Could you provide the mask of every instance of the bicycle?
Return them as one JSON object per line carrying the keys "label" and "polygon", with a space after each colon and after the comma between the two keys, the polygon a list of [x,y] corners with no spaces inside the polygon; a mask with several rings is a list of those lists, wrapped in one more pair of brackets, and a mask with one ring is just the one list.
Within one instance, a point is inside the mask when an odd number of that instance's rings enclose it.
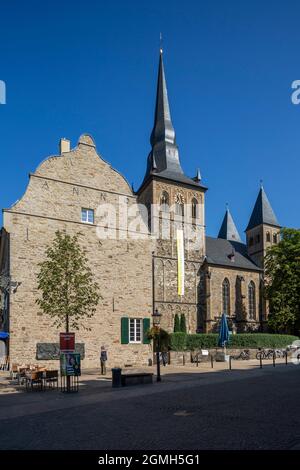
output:
{"label": "bicycle", "polygon": [[274,350],[274,351],[276,358],[285,358],[287,354],[287,351],[285,350],[279,349],[278,349]]}
{"label": "bicycle", "polygon": [[245,360],[249,360],[250,358],[250,352],[248,349],[246,350],[241,351],[239,355],[234,357],[235,360],[239,360],[240,359]]}
{"label": "bicycle", "polygon": [[263,359],[272,359],[274,354],[274,350],[272,349],[267,349],[269,350],[259,348],[259,350],[256,355],[256,359],[258,360]]}

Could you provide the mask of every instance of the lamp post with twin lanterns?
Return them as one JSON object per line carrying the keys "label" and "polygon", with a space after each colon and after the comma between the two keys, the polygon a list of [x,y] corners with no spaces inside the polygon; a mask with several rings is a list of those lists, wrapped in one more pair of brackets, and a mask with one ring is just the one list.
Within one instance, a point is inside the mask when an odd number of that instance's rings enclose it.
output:
{"label": "lamp post with twin lanterns", "polygon": [[157,382],[161,382],[160,367],[160,324],[161,316],[162,316],[156,308],[152,315],[153,319],[153,325],[156,331],[157,331],[156,348],[156,353],[157,371]]}

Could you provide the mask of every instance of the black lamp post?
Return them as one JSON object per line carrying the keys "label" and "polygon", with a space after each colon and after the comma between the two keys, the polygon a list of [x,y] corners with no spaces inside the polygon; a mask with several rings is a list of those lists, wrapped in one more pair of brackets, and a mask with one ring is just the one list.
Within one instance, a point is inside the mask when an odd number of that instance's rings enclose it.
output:
{"label": "black lamp post", "polygon": [[162,315],[159,313],[157,309],[156,308],[152,315],[153,319],[153,325],[157,331],[156,352],[157,372],[157,382],[161,382],[160,367],[160,320]]}

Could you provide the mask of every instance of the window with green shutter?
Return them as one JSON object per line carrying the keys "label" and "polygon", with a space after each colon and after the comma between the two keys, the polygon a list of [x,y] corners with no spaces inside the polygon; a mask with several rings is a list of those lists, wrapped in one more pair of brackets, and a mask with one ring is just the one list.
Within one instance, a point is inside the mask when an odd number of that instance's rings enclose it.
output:
{"label": "window with green shutter", "polygon": [[121,344],[128,344],[129,342],[129,321],[128,317],[124,317],[122,318],[121,319]]}
{"label": "window with green shutter", "polygon": [[130,318],[129,321],[129,343],[141,343],[142,341],[142,319],[134,318]]}
{"label": "window with green shutter", "polygon": [[147,338],[147,333],[150,329],[150,318],[144,318],[143,321],[143,343],[146,344],[150,344],[150,340],[151,339]]}

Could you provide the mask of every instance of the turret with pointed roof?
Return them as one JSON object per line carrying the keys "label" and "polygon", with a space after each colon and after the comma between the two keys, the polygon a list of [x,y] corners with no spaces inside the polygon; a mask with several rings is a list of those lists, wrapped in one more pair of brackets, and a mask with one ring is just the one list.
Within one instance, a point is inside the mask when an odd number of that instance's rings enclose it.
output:
{"label": "turret with pointed roof", "polygon": [[280,226],[262,185],[258,195],[251,215],[246,230],[248,255],[253,259],[256,264],[262,268],[264,267],[264,262],[266,251],[268,247],[279,242],[280,236]]}
{"label": "turret with pointed roof", "polygon": [[261,224],[265,224],[270,225],[276,227],[280,227],[274,212],[272,208],[262,185],[261,187],[253,209],[246,231],[247,231]]}
{"label": "turret with pointed roof", "polygon": [[141,188],[151,177],[155,176],[177,182],[206,189],[197,178],[190,178],[185,175],[183,171],[180,163],[178,146],[176,142],[175,131],[172,123],[164,68],[163,57],[163,52],[160,48],[156,101],[154,120],[154,124],[150,139],[151,146],[152,148],[148,157],[146,173]]}
{"label": "turret with pointed roof", "polygon": [[220,238],[232,241],[241,242],[240,236],[237,229],[230,212],[228,208],[227,208],[218,236],[218,238]]}

